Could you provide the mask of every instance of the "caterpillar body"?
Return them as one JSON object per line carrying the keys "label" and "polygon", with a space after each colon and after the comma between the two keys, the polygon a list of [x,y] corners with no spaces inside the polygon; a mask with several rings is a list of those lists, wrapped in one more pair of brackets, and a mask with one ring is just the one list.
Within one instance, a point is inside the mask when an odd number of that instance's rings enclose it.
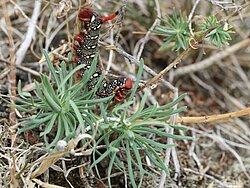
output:
{"label": "caterpillar body", "polygon": [[[74,61],[78,64],[84,64],[84,68],[81,69],[78,73],[78,77],[82,77],[84,75],[85,71],[89,69],[97,52],[98,40],[99,40],[100,30],[102,24],[114,18],[118,15],[118,12],[106,17],[101,17],[99,16],[89,8],[85,8],[78,16],[79,20],[82,22],[82,27],[80,33],[74,37],[75,43],[73,47],[75,51],[76,55],[75,54]],[[121,102],[126,92],[132,88],[132,79],[125,77],[121,77],[109,80],[104,80],[101,84],[96,93],[97,96],[101,97],[105,97],[115,95],[114,100],[117,102]],[[102,71],[97,62],[96,72],[91,76],[89,82],[88,80],[88,85],[89,89],[93,89],[100,78]]]}

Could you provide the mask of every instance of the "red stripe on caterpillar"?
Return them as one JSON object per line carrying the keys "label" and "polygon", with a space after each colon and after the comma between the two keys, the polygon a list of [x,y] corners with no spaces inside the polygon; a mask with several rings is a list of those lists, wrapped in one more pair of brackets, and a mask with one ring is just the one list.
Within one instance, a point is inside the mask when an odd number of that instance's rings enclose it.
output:
{"label": "red stripe on caterpillar", "polygon": [[[106,17],[101,17],[99,16],[89,8],[85,8],[79,15],[78,17],[82,24],[81,33],[74,37],[75,43],[73,47],[76,53],[74,60],[77,64],[85,64],[84,68],[77,73],[78,77],[82,77],[85,71],[89,69],[94,58],[97,52],[97,48],[99,36],[99,30],[102,24],[106,22],[115,18],[119,14],[118,10],[117,12]],[[104,80],[101,84],[96,93],[97,96],[101,97],[105,97],[115,95],[114,100],[116,102],[121,102],[128,90],[131,90],[133,84],[131,78],[122,77],[114,79],[109,80],[111,81]],[[89,89],[93,89],[96,84],[102,73],[97,63],[96,71],[91,77],[89,81],[88,80],[88,85]]]}

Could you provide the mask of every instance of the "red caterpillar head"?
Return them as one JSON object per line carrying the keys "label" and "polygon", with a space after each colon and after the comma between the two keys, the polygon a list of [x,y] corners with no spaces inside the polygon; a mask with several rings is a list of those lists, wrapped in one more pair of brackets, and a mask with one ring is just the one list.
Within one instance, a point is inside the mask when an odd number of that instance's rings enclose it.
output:
{"label": "red caterpillar head", "polygon": [[121,79],[124,80],[124,84],[120,86],[122,88],[128,90],[132,89],[133,83],[131,79],[129,78],[125,78],[127,77]]}
{"label": "red caterpillar head", "polygon": [[107,81],[103,83],[101,87],[97,90],[96,94],[101,97],[105,97],[113,95],[115,95],[114,100],[116,102],[121,102],[124,97],[124,96],[127,92],[127,91],[131,89],[133,84],[131,79],[129,78],[124,77],[120,77],[120,78],[112,80],[108,82]]}
{"label": "red caterpillar head", "polygon": [[111,20],[116,17],[119,13],[118,11],[109,16],[105,17],[101,17],[96,14],[95,12],[88,8],[86,8],[81,12],[80,12],[78,17],[80,18],[78,19],[84,22],[89,22],[95,19],[96,18],[100,20],[101,20],[102,23],[104,23],[110,20]]}
{"label": "red caterpillar head", "polygon": [[91,9],[87,8],[84,9],[84,10],[80,12],[78,16],[80,18],[78,19],[84,22],[87,21],[90,21],[91,17],[95,14],[94,13]]}
{"label": "red caterpillar head", "polygon": [[132,80],[129,78],[125,78],[125,82],[123,86],[123,87],[120,88],[119,91],[117,91],[115,96],[114,99],[115,102],[122,102],[124,97],[124,94],[126,94],[126,90],[127,91],[132,89],[132,84],[133,86]]}

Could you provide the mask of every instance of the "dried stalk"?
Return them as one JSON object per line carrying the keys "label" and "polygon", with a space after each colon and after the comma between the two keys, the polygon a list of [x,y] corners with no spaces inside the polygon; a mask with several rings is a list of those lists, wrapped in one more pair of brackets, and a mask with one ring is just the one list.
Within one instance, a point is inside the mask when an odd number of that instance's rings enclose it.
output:
{"label": "dried stalk", "polygon": [[223,114],[222,114],[206,116],[196,117],[179,117],[175,120],[179,123],[204,123],[220,121],[224,121],[229,119],[243,116],[250,115],[250,107],[237,111]]}

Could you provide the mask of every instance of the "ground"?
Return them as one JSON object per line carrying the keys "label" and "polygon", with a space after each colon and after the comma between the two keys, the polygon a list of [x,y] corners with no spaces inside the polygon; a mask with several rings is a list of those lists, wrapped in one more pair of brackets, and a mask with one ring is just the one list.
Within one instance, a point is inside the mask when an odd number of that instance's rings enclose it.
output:
{"label": "ground", "polygon": [[[145,92],[149,94],[147,106],[154,104],[164,105],[172,101],[176,95],[186,94],[185,98],[178,105],[188,107],[170,122],[189,128],[186,132],[179,130],[173,130],[178,135],[192,136],[194,140],[173,140],[177,145],[174,149],[161,151],[160,155],[170,169],[170,173],[166,178],[162,171],[154,165],[150,166],[145,155],[141,154],[143,165],[151,174],[144,177],[142,187],[193,187],[222,187],[237,188],[250,187],[250,138],[250,107],[250,66],[249,62],[250,54],[250,41],[249,37],[250,29],[250,3],[246,1],[237,1],[230,3],[223,1],[174,1],[157,0],[153,1],[84,1],[81,8],[77,1],[39,1],[34,2],[17,0],[1,2],[0,7],[1,23],[0,74],[0,187],[22,187],[26,186],[35,187],[41,186],[48,187],[52,184],[64,187],[86,187],[106,187],[108,183],[107,173],[110,159],[106,157],[98,167],[100,171],[100,178],[94,171],[88,171],[89,167],[93,161],[93,155],[76,156],[68,151],[66,155],[53,156],[50,160],[47,152],[44,148],[44,139],[38,135],[44,130],[44,126],[20,134],[16,132],[22,127],[21,120],[38,112],[27,113],[19,111],[10,105],[8,101],[15,101],[17,83],[22,80],[21,87],[23,91],[30,91],[35,96],[35,90],[34,80],[40,81],[40,74],[43,73],[50,76],[48,66],[42,54],[44,49],[48,51],[52,62],[56,66],[60,66],[63,59],[70,64],[67,58],[68,52],[73,52],[72,48],[73,38],[79,31],[77,20],[78,11],[84,7],[90,7],[103,17],[112,14],[116,10],[121,10],[117,17],[101,28],[98,51],[98,58],[102,68],[107,72],[106,77],[113,75],[129,76],[135,83],[138,69],[138,60],[143,58],[145,65],[140,85],[146,84],[146,89],[136,93],[133,106],[128,113],[132,113],[138,107]],[[158,18],[173,14],[175,9],[192,21],[188,22],[195,27],[197,23],[204,21],[207,16],[215,15],[227,31],[228,24],[233,27],[229,44],[219,47],[209,42],[205,39],[196,44],[192,45],[193,40],[188,41],[189,50],[181,59],[183,49],[177,52],[169,47],[159,50],[166,36],[158,35],[152,31],[160,23]],[[133,187],[127,175],[114,167],[111,180],[113,187]],[[146,82],[153,79],[167,67],[171,67],[168,71],[149,87]],[[46,168],[38,175],[33,178],[33,174],[43,160]],[[149,137],[166,145],[171,141],[163,137]],[[48,136],[49,141],[55,137],[57,128],[53,128]],[[135,171],[135,181],[139,182],[139,172]],[[72,147],[80,154],[79,145]],[[189,117],[199,117],[192,121]],[[161,77],[165,82],[159,81]],[[121,150],[120,155],[125,156]],[[115,134],[112,139],[117,139]]]}

